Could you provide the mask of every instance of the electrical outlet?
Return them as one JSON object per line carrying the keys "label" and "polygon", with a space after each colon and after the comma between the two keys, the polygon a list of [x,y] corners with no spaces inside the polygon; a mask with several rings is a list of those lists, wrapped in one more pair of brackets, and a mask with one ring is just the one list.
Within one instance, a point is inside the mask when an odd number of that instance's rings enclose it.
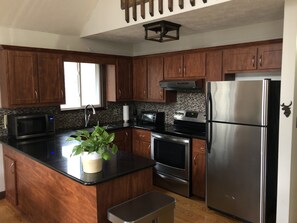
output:
{"label": "electrical outlet", "polygon": [[4,114],[3,121],[4,129],[7,129],[7,114]]}

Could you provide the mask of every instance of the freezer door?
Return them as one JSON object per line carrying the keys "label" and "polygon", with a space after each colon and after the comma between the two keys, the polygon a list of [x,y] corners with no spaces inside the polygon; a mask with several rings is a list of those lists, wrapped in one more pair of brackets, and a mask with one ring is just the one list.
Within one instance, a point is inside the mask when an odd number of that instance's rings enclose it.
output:
{"label": "freezer door", "polygon": [[206,199],[208,207],[221,211],[251,222],[257,223],[262,221],[264,214],[264,201],[266,148],[265,144],[266,132],[266,128],[253,126],[239,125],[234,125],[222,123],[212,123],[212,137],[211,148],[209,148],[207,160],[207,197]]}
{"label": "freezer door", "polygon": [[260,81],[228,81],[212,82],[208,82],[208,115],[207,119],[210,121],[226,122],[237,123],[266,126],[267,124],[267,120],[268,90],[269,80]]}

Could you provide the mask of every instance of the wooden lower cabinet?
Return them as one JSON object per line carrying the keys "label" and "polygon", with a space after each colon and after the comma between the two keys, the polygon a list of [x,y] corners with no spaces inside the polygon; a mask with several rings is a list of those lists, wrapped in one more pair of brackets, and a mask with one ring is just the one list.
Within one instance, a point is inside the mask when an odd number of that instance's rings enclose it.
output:
{"label": "wooden lower cabinet", "polygon": [[123,151],[130,152],[131,152],[132,148],[131,150],[132,145],[131,140],[131,129],[129,128],[125,128],[127,129],[113,131],[114,134],[115,132],[115,138],[114,142],[118,147],[118,149]]}
{"label": "wooden lower cabinet", "polygon": [[146,158],[151,159],[151,132],[147,130],[139,129],[133,129],[132,132],[132,142],[133,140],[132,152],[133,154],[141,156]]}
{"label": "wooden lower cabinet", "polygon": [[7,156],[4,156],[4,161],[5,179],[5,196],[8,201],[14,205],[17,205],[17,193],[16,174],[16,161]]}
{"label": "wooden lower cabinet", "polygon": [[192,139],[192,194],[197,196],[203,198],[205,197],[206,177],[206,149],[205,140],[196,139]]}

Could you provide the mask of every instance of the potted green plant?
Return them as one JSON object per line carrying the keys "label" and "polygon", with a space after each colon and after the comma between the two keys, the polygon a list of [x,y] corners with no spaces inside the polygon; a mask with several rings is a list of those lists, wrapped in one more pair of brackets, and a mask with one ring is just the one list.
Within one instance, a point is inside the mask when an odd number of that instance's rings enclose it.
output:
{"label": "potted green plant", "polygon": [[71,156],[77,155],[81,155],[82,162],[83,166],[83,171],[87,173],[91,173],[100,172],[102,169],[102,160],[109,160],[113,154],[117,153],[118,149],[117,145],[113,143],[115,137],[115,133],[108,133],[103,127],[95,126],[94,131],[90,133],[89,131],[85,130],[77,130],[74,135],[68,137],[67,141],[72,141],[74,140],[79,142],[79,144],[74,146],[72,151]]}

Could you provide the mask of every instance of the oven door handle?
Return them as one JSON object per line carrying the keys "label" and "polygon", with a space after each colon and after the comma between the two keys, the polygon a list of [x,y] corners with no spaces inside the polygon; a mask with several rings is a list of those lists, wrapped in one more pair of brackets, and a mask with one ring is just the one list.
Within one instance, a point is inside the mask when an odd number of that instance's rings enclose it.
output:
{"label": "oven door handle", "polygon": [[176,182],[187,185],[188,183],[188,181],[183,180],[179,178],[173,177],[171,175],[171,177],[163,175],[164,174],[156,173],[157,175],[165,180],[169,180],[175,182]]}

